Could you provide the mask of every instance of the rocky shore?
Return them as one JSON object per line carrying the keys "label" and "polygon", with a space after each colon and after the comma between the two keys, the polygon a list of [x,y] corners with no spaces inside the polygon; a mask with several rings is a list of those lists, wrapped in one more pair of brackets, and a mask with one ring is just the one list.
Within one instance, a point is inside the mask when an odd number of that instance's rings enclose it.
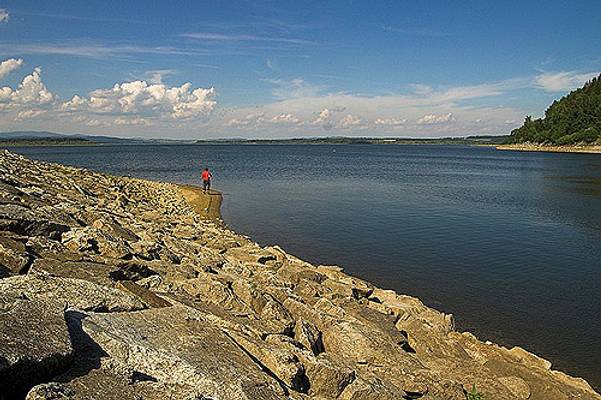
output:
{"label": "rocky shore", "polygon": [[582,145],[560,146],[552,146],[535,144],[527,143],[522,144],[515,144],[495,146],[497,150],[523,151],[528,152],[543,152],[566,153],[601,153],[601,145]]}
{"label": "rocky shore", "polygon": [[308,264],[277,247],[262,247],[228,229],[211,215],[202,215],[202,195],[178,185],[104,175],[82,169],[38,162],[4,151],[0,153],[0,399],[220,399],[339,399],[343,400],[414,399],[464,400],[473,386],[486,400],[542,399],[601,399],[585,381],[551,369],[551,363],[518,347],[508,349],[480,341],[472,335],[455,331],[452,317],[425,306],[418,299],[384,290],[344,273],[340,267]]}

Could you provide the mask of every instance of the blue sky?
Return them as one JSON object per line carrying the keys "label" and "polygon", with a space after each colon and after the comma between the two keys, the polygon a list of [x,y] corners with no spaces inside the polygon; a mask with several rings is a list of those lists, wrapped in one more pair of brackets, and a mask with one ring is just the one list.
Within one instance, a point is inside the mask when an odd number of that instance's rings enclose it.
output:
{"label": "blue sky", "polygon": [[428,137],[510,133],[528,113],[539,117],[550,103],[601,72],[601,2],[597,1],[305,1],[286,2],[238,1],[151,1],[35,1],[0,1],[0,131],[28,129],[115,135],[178,138],[344,136],[395,136]]}

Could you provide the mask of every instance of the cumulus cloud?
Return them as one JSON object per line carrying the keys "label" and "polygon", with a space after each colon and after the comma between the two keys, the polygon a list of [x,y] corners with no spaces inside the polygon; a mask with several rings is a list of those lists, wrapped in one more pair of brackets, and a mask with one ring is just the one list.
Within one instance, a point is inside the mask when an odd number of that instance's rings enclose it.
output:
{"label": "cumulus cloud", "polygon": [[407,121],[406,119],[390,118],[377,118],[374,122],[375,126],[390,127],[395,127],[404,125]]}
{"label": "cumulus cloud", "polygon": [[43,105],[51,103],[55,100],[54,94],[49,91],[43,82],[41,76],[41,70],[38,66],[32,73],[24,77],[22,81],[15,90],[9,87],[4,87],[0,88],[0,108],[5,109],[15,108],[20,106]]}
{"label": "cumulus cloud", "polygon": [[534,80],[535,86],[548,92],[560,92],[572,90],[582,86],[588,81],[599,75],[599,72],[583,73],[577,73],[573,71],[564,72],[547,72],[537,75]]}
{"label": "cumulus cloud", "polygon": [[131,125],[135,125],[148,126],[153,124],[148,120],[143,118],[138,117],[130,118],[119,117],[119,118],[114,119],[113,124],[118,126]]}
{"label": "cumulus cloud", "polygon": [[21,121],[35,118],[46,113],[46,110],[32,109],[27,110],[19,111],[15,119]]}
{"label": "cumulus cloud", "polygon": [[452,113],[447,113],[442,115],[430,114],[425,115],[417,120],[417,124],[426,124],[424,125],[438,124],[450,122],[455,121],[455,118]]}
{"label": "cumulus cloud", "polygon": [[318,115],[316,119],[312,122],[315,125],[320,125],[326,130],[331,130],[333,127],[332,116],[333,118],[333,111],[327,108],[321,110]]}
{"label": "cumulus cloud", "polygon": [[285,114],[280,114],[273,117],[269,120],[269,121],[273,123],[292,124],[297,124],[301,122],[299,118],[296,117],[289,113]]}
{"label": "cumulus cloud", "polygon": [[20,59],[11,58],[0,62],[0,79],[4,78],[6,76],[17,69],[22,66],[24,60]]}
{"label": "cumulus cloud", "polygon": [[264,113],[251,113],[241,118],[232,118],[224,124],[228,127],[241,128],[245,128],[256,127],[260,125],[264,122],[266,118]]}
{"label": "cumulus cloud", "polygon": [[[0,111],[7,116],[0,120],[2,129],[18,129],[26,127],[45,128],[52,125],[57,129],[95,133],[109,133],[113,129],[124,135],[190,138],[197,137],[200,124],[205,137],[222,137],[233,129],[238,129],[237,134],[249,137],[275,137],[303,135],[312,136],[333,133],[352,136],[368,129],[374,136],[447,136],[473,134],[499,134],[508,133],[511,121],[522,121],[524,113],[510,107],[485,107],[478,102],[469,104],[469,100],[494,96],[518,88],[533,88],[533,77],[478,85],[437,88],[425,85],[413,85],[410,91],[404,94],[370,96],[340,92],[329,92],[300,78],[289,80],[270,80],[274,101],[263,104],[228,108],[217,107],[215,90],[211,88],[194,88],[189,82],[179,86],[170,86],[162,82],[162,77],[169,74],[171,70],[151,70],[132,81],[119,83],[107,88],[101,88],[60,100],[42,83],[41,69],[37,68],[15,88],[0,86]],[[6,64],[4,69],[15,70],[18,59]]]}
{"label": "cumulus cloud", "polygon": [[116,84],[110,89],[97,89],[89,93],[87,97],[83,97],[76,95],[69,101],[62,104],[62,110],[67,111],[88,111],[103,114],[134,114],[164,116],[168,115],[174,119],[187,119],[206,116],[212,111],[216,104],[214,88],[192,88],[191,83],[185,83],[180,86],[169,87],[164,84],[150,84],[144,80],[135,81]]}
{"label": "cumulus cloud", "polygon": [[300,124],[302,121],[291,113],[283,113],[272,116],[268,116],[263,112],[259,113],[251,113],[241,117],[230,119],[224,124],[229,127],[253,129],[270,124],[293,125]]}
{"label": "cumulus cloud", "polygon": [[0,8],[0,23],[4,23],[8,22],[9,18],[9,14],[7,10],[5,9]]}
{"label": "cumulus cloud", "polygon": [[339,121],[339,126],[344,129],[355,128],[361,125],[362,121],[360,117],[351,114],[347,114],[346,116]]}

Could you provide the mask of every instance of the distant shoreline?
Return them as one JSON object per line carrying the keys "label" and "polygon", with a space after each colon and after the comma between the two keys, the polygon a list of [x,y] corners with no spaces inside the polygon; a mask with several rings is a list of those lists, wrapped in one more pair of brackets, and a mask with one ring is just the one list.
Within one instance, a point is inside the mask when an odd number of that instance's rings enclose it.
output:
{"label": "distant shoreline", "polygon": [[90,146],[97,146],[101,144],[99,143],[83,139],[82,140],[76,139],[10,139],[8,140],[0,140],[0,148],[29,147],[61,147]]}
{"label": "distant shoreline", "polygon": [[550,146],[530,144],[513,144],[511,145],[503,145],[495,146],[496,150],[507,151],[538,152],[568,153],[576,153],[601,154],[601,145],[581,146]]}

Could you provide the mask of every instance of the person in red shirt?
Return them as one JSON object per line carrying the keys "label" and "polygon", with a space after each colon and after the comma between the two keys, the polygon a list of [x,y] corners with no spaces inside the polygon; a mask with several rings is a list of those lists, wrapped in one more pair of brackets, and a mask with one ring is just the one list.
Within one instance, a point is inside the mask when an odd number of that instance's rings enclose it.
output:
{"label": "person in red shirt", "polygon": [[208,189],[210,192],[211,181],[212,175],[208,168],[206,168],[201,172],[201,177],[203,185],[203,191],[206,193]]}

